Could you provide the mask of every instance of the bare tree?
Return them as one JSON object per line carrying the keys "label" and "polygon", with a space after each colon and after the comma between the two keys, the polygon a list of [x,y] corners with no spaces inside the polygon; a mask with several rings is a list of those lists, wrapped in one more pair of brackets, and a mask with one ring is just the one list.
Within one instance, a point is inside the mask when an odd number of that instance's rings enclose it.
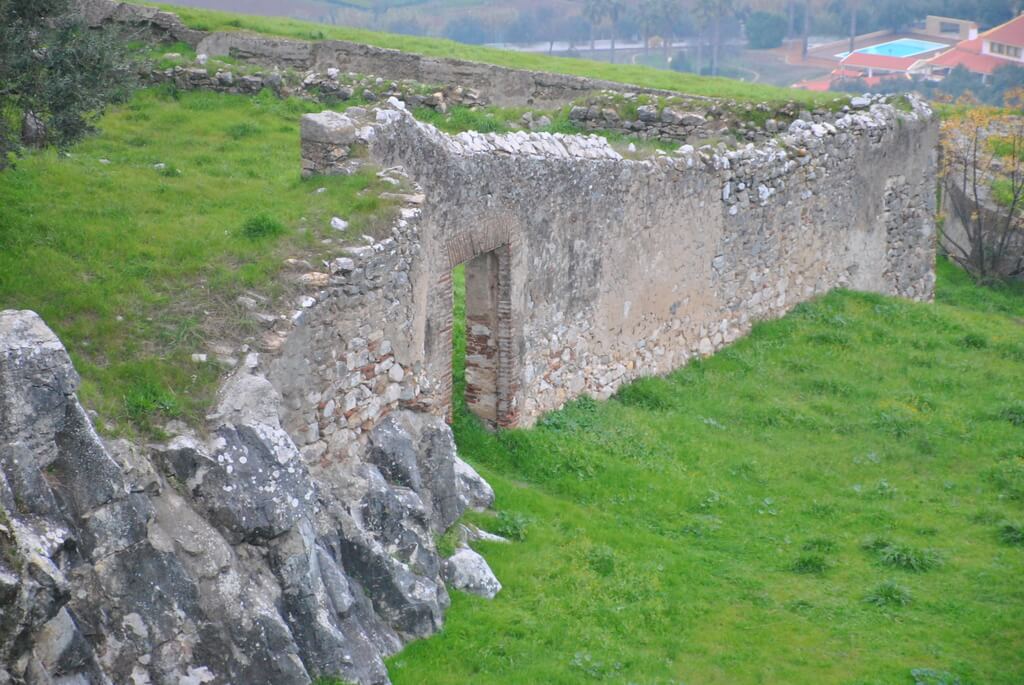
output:
{"label": "bare tree", "polygon": [[981,282],[986,283],[1024,275],[1024,142],[1024,122],[1010,123],[1008,135],[992,135],[992,131],[1002,125],[980,108],[962,118],[943,122],[943,150],[945,204],[950,210],[942,223],[941,238],[949,256]]}

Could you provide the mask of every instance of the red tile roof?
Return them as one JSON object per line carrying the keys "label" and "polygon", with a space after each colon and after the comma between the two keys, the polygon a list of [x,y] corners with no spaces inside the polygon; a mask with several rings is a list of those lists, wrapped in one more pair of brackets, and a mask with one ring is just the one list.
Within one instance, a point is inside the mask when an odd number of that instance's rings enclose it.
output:
{"label": "red tile roof", "polygon": [[840,65],[847,66],[887,70],[892,71],[906,71],[918,60],[912,57],[903,58],[881,55],[876,55],[867,53],[853,52],[841,60]]}
{"label": "red tile roof", "polygon": [[982,34],[984,39],[1014,46],[1024,47],[1024,13],[1013,19]]}
{"label": "red tile roof", "polygon": [[821,92],[827,91],[830,89],[832,80],[827,78],[826,79],[814,80],[810,81],[806,80],[798,82],[792,86],[793,88]]}
{"label": "red tile roof", "polygon": [[937,56],[926,61],[929,66],[953,68],[957,66],[962,66],[974,73],[991,74],[994,69],[1000,66],[1013,63],[1009,60],[994,56],[981,54],[983,40],[988,38],[987,33],[975,39],[963,41],[951,49]]}

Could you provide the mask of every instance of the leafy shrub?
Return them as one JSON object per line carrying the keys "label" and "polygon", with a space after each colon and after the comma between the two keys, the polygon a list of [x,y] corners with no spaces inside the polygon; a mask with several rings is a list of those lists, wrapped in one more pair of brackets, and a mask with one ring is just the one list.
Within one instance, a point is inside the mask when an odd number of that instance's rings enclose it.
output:
{"label": "leafy shrub", "polygon": [[837,547],[836,543],[832,539],[819,537],[817,538],[813,538],[804,543],[802,550],[810,552],[830,553],[835,551]]}
{"label": "leafy shrub", "polygon": [[256,240],[268,237],[277,236],[283,234],[285,230],[284,226],[276,219],[266,214],[258,214],[247,219],[243,225],[242,230],[244,235],[250,239]]}
{"label": "leafy shrub", "polygon": [[873,490],[873,494],[876,498],[885,499],[890,499],[895,496],[897,489],[886,480],[882,479],[878,483]]}
{"label": "leafy shrub", "polygon": [[836,330],[828,330],[809,334],[806,338],[808,342],[813,344],[826,345],[841,347],[848,347],[851,343],[850,337],[846,333]]}
{"label": "leafy shrub", "polygon": [[175,395],[162,385],[150,379],[143,378],[134,384],[124,395],[124,404],[127,415],[134,421],[141,422],[150,415],[158,412],[175,413],[179,410],[179,404]]}
{"label": "leafy shrub", "polygon": [[1024,402],[1017,401],[1004,408],[1000,413],[1000,417],[1008,421],[1015,426],[1019,427],[1024,426]]}
{"label": "leafy shrub", "polygon": [[962,681],[959,677],[944,671],[939,671],[929,668],[911,669],[911,675],[914,680],[914,685],[962,685]]}
{"label": "leafy shrub", "polygon": [[457,548],[459,539],[458,531],[459,525],[453,525],[449,530],[435,538],[435,544],[438,555],[444,558],[452,557]]}
{"label": "leafy shrub", "polygon": [[988,339],[982,335],[974,333],[969,333],[958,341],[959,346],[965,349],[982,349],[988,347]]}
{"label": "leafy shrub", "polygon": [[503,512],[498,514],[494,533],[511,540],[519,541],[523,541],[526,537],[529,520],[526,516],[516,512]]}
{"label": "leafy shrub", "polygon": [[597,410],[597,404],[591,397],[583,396],[565,405],[561,410],[547,414],[538,422],[538,426],[551,430],[562,432],[573,432],[591,427],[595,422]]}
{"label": "leafy shrub", "polygon": [[905,606],[911,602],[911,595],[909,590],[891,581],[887,581],[880,584],[865,597],[865,602],[880,607],[894,607]]}
{"label": "leafy shrub", "polygon": [[608,577],[614,574],[615,570],[615,554],[613,550],[606,545],[600,545],[591,548],[587,553],[587,563],[594,572],[603,577]]}
{"label": "leafy shrub", "polygon": [[867,541],[862,545],[865,550],[874,553],[880,562],[885,565],[913,572],[922,572],[930,570],[941,564],[941,557],[936,551],[928,549],[919,549],[906,544],[894,543],[878,537]]}
{"label": "leafy shrub", "polygon": [[1004,544],[1014,546],[1024,546],[1024,525],[1006,522],[999,527],[999,539]]}
{"label": "leafy shrub", "polygon": [[257,126],[248,122],[243,122],[230,126],[227,130],[228,135],[233,139],[238,140],[255,135],[260,133],[260,128]]}
{"label": "leafy shrub", "polygon": [[878,430],[888,434],[895,438],[904,438],[908,436],[912,430],[915,424],[914,417],[906,411],[899,408],[895,408],[890,411],[880,411],[876,416],[873,422],[874,427]]}
{"label": "leafy shrub", "polygon": [[820,575],[824,573],[828,567],[828,563],[823,556],[816,554],[809,554],[798,557],[791,567],[792,571],[799,574]]}
{"label": "leafy shrub", "polygon": [[787,31],[787,19],[781,15],[762,11],[756,11],[751,13],[746,23],[746,32],[749,45],[751,49],[768,49],[780,47]]}
{"label": "leafy shrub", "polygon": [[999,347],[999,352],[1000,356],[1011,361],[1024,363],[1024,344],[1005,343]]}
{"label": "leafy shrub", "polygon": [[615,395],[615,399],[625,405],[656,411],[666,411],[672,409],[675,405],[671,385],[661,378],[643,378],[621,387]]}
{"label": "leafy shrub", "polygon": [[1019,501],[1024,501],[1024,455],[1001,460],[989,473],[989,477],[997,488],[1001,491],[1002,495],[1012,500]]}

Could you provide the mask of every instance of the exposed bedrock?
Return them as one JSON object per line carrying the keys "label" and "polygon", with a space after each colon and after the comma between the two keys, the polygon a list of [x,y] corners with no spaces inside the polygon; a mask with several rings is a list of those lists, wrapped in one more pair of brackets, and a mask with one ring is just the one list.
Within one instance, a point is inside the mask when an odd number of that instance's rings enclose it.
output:
{"label": "exposed bedrock", "polygon": [[317,674],[332,674],[358,683],[387,683],[383,659],[409,641],[439,630],[449,600],[434,540],[470,506],[488,506],[490,489],[456,454],[449,427],[436,417],[396,411],[369,434],[370,456],[309,465],[279,421],[280,394],[266,378],[245,368],[224,383],[208,437],[180,435],[164,445],[139,448],[124,441],[103,442],[75,397],[78,378],[62,345],[34,312],[3,310],[0,314],[0,633],[0,683],[306,684]]}

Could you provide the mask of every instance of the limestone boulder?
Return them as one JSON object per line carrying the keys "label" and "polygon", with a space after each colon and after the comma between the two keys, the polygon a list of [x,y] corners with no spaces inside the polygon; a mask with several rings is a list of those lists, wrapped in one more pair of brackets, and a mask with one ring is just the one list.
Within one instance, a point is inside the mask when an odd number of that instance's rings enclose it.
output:
{"label": "limestone boulder", "polygon": [[445,561],[445,578],[451,585],[457,589],[489,599],[493,599],[502,588],[501,584],[483,557],[469,547],[462,547]]}

